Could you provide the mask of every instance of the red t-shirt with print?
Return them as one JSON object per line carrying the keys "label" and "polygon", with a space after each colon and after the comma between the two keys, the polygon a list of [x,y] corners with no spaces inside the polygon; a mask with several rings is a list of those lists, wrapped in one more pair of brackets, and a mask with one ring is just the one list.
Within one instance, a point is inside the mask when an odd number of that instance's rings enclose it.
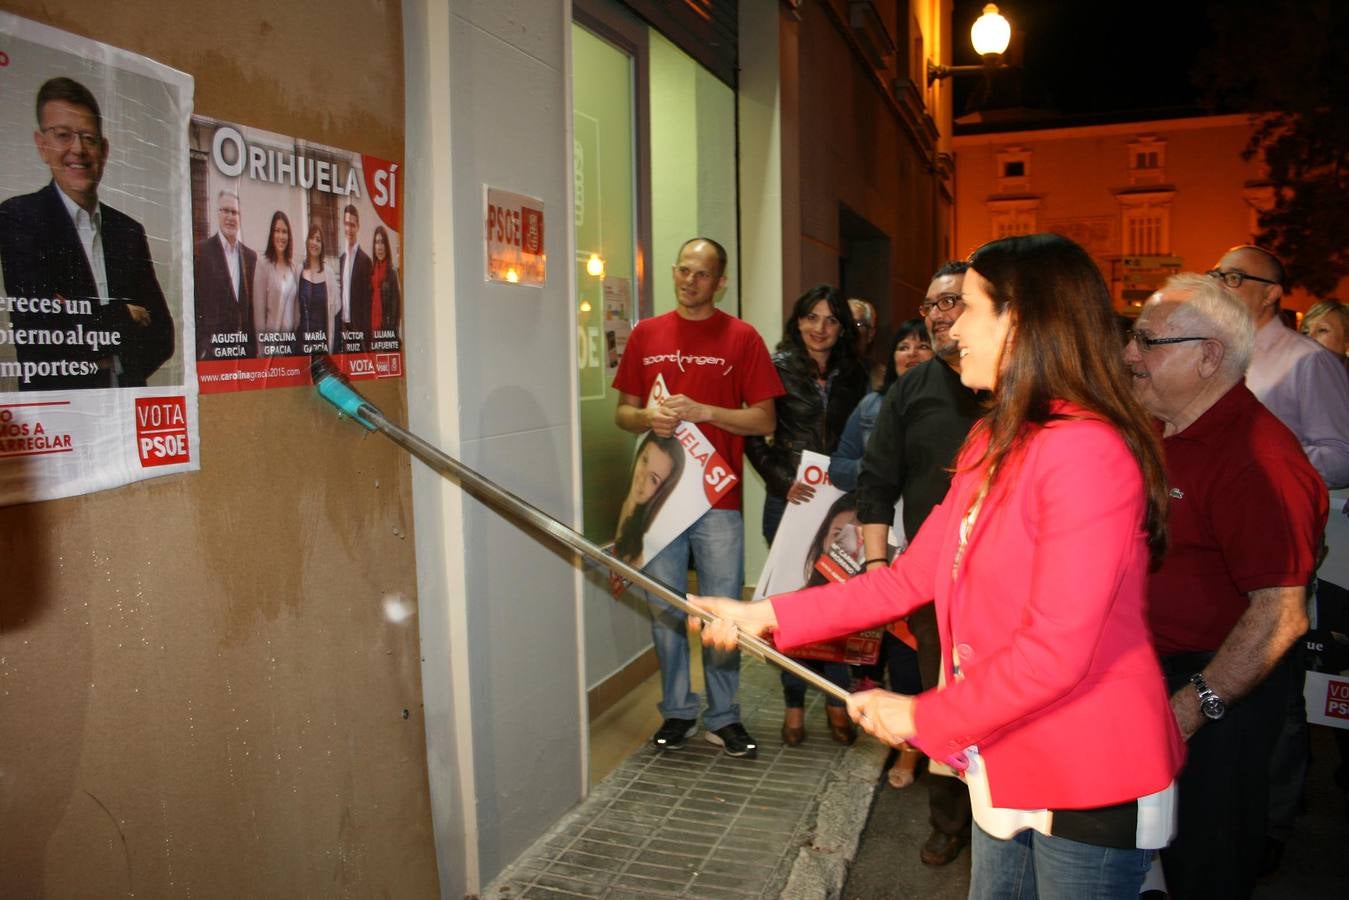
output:
{"label": "red t-shirt with print", "polygon": [[[674,311],[637,323],[628,340],[612,385],[620,392],[635,396],[644,404],[659,373],[671,394],[682,394],[700,403],[733,409],[771,399],[785,393],[762,338],[750,325],[717,309],[709,319],[687,320]],[[705,422],[697,425],[738,477],[742,476],[744,438]],[[740,510],[741,492],[739,480],[734,488],[718,499],[713,508]]]}

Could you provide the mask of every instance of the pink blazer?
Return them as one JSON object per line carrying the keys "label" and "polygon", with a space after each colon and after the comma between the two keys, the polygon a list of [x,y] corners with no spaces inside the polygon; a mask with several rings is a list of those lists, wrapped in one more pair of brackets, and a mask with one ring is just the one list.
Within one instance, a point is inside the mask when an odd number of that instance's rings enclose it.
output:
{"label": "pink blazer", "polygon": [[[1069,416],[1039,428],[1003,473],[978,516],[958,571],[952,577],[961,521],[982,481],[983,471],[966,468],[986,445],[986,436],[963,453],[950,490],[894,565],[841,583],[774,598],[777,644],[786,648],[888,622],[935,598],[946,678],[945,688],[924,692],[915,702],[916,746],[941,761],[976,743],[987,766],[993,805],[1021,809],[1082,809],[1121,803],[1164,789],[1179,771],[1185,752],[1146,624],[1145,599],[1148,558],[1142,523],[1145,504],[1142,478],[1134,458],[1115,429],[1082,409],[1058,402],[1054,412]],[[954,649],[964,678],[956,681],[952,667]]]}

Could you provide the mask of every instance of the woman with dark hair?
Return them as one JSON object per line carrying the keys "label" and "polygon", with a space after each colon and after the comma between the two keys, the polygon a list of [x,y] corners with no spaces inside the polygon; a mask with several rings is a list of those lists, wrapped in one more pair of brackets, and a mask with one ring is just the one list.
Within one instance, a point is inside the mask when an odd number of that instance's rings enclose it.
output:
{"label": "woman with dark hair", "polygon": [[396,269],[393,265],[391,246],[386,229],[382,225],[376,227],[372,241],[371,257],[373,262],[371,275],[372,305],[371,328],[376,334],[371,336],[372,340],[377,339],[379,332],[393,332],[396,336],[401,312],[401,293]]}
{"label": "woman with dark hair", "polygon": [[704,642],[725,648],[735,645],[735,625],[754,635],[773,629],[778,646],[789,647],[892,620],[934,597],[941,630],[944,685],[914,697],[873,690],[853,697],[849,711],[871,733],[891,745],[908,740],[933,757],[963,769],[975,815],[970,897],[1035,896],[1136,898],[1154,849],[1167,845],[1175,828],[1175,781],[1185,750],[1152,646],[1144,609],[1148,566],[1164,553],[1167,492],[1158,437],[1134,399],[1118,345],[1109,291],[1089,254],[1056,234],[996,240],[974,252],[963,286],[964,309],[950,331],[960,344],[962,383],[993,392],[990,407],[960,450],[950,491],[895,562],[844,582],[749,604],[720,599],[696,601],[721,618],[705,627]]}
{"label": "woman with dark hair", "polygon": [[[761,437],[746,438],[745,454],[764,479],[767,493],[763,514],[763,535],[771,545],[788,502],[803,503],[813,496],[815,488],[795,480],[802,450],[828,454],[834,451],[848,416],[868,390],[868,375],[858,351],[856,326],[848,303],[829,285],[820,284],[803,293],[796,303],[772,358],[786,392],[775,400],[776,429],[770,441]],[[781,732],[785,743],[792,747],[804,741],[804,701],[807,684],[796,676],[782,672],[787,715]],[[826,701],[831,733],[835,739],[848,745],[857,735],[841,701],[831,698]],[[802,661],[836,683],[847,687],[851,678],[847,664]]]}
{"label": "woman with dark hair", "polygon": [[301,273],[297,294],[299,339],[304,343],[306,354],[330,353],[334,346],[332,324],[341,307],[341,296],[336,284],[336,270],[326,265],[322,227],[314,222],[308,230],[305,260]]}
{"label": "woman with dark hair", "polygon": [[635,453],[629,492],[621,507],[614,545],[614,554],[625,561],[640,568],[644,561],[643,547],[645,534],[677,483],[683,471],[685,452],[676,437],[660,437],[649,431],[641,441]]}
{"label": "woman with dark hair", "polygon": [[274,337],[284,333],[295,333],[298,322],[298,309],[297,305],[298,281],[297,272],[292,260],[293,248],[292,232],[289,220],[285,213],[279,210],[272,215],[265,252],[255,267],[253,287],[253,309],[255,333],[258,337],[258,354],[259,358],[294,354],[294,341]]}
{"label": "woman with dark hair", "polygon": [[[838,497],[827,511],[810,545],[804,561],[803,581],[806,586],[816,586],[829,583],[830,579],[818,568],[817,563],[828,555],[836,543],[840,545],[840,551],[851,557],[856,557],[860,547],[860,534],[857,530],[857,501],[855,493],[849,492]],[[861,559],[853,559],[860,565]]]}

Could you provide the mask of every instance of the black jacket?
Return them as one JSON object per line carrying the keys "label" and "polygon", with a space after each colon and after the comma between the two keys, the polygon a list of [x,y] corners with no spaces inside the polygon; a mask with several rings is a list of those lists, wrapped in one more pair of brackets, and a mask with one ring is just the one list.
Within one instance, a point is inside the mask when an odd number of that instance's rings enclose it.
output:
{"label": "black jacket", "polygon": [[976,421],[985,413],[981,395],[962,385],[959,374],[938,357],[919,364],[891,385],[884,397],[865,451],[857,483],[858,519],[865,524],[889,524],[893,519],[895,502],[903,497],[903,522],[906,534],[911,540],[930,512],[946,495],[958,450]]}
{"label": "black jacket", "polygon": [[858,363],[843,366],[833,372],[828,388],[827,408],[816,385],[816,366],[809,357],[797,351],[778,350],[771,356],[787,394],[775,399],[776,427],[771,443],[764,437],[746,438],[745,452],[753,466],[765,480],[767,492],[775,496],[785,496],[795,478],[802,449],[830,455],[836,448],[848,417],[869,389],[866,370]]}
{"label": "black jacket", "polygon": [[[52,182],[35,193],[8,198],[0,207],[0,259],[7,296],[51,300],[59,296],[75,305],[52,312],[10,312],[13,329],[70,332],[82,327],[85,334],[115,334],[120,343],[115,353],[123,368],[117,384],[122,387],[145,386],[146,380],[174,355],[176,329],[154,269],[145,230],[136,220],[100,202],[102,246],[108,298],[106,305],[99,301],[96,279],[71,217]],[[111,355],[106,341],[98,349],[83,343],[33,343],[16,346],[18,362],[62,367],[60,371],[33,377],[20,383],[19,390],[52,390],[108,387],[109,375],[95,364]],[[144,308],[151,318],[148,326],[137,325],[127,307],[130,303]],[[87,314],[80,304],[90,305]]]}

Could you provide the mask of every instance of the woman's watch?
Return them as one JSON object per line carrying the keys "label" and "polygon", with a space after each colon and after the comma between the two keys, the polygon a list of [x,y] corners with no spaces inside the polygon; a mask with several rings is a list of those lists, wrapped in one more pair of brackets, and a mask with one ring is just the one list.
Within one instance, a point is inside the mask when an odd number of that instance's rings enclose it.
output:
{"label": "woman's watch", "polygon": [[1201,711],[1209,720],[1217,720],[1222,718],[1226,709],[1225,704],[1221,697],[1209,687],[1205,679],[1201,673],[1196,673],[1190,676],[1189,681],[1194,685],[1199,701]]}

